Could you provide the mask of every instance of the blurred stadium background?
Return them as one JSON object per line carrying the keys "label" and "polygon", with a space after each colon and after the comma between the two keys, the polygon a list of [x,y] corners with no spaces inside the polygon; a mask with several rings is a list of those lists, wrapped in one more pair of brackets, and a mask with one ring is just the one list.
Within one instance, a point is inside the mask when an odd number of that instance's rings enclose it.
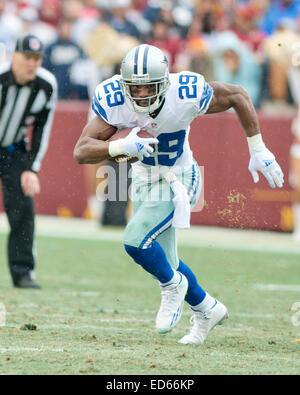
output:
{"label": "blurred stadium background", "polygon": [[[14,48],[16,37],[25,32],[36,34],[45,44],[44,66],[57,75],[59,98],[49,147],[40,172],[42,193],[36,198],[37,232],[40,253],[37,265],[37,271],[46,289],[39,294],[39,302],[31,290],[25,296],[17,290],[11,291],[3,252],[8,228],[4,213],[0,214],[1,286],[8,310],[8,328],[1,328],[0,369],[8,373],[48,372],[50,359],[53,373],[151,373],[155,374],[216,373],[299,373],[296,360],[299,333],[291,323],[291,306],[299,297],[299,244],[293,242],[290,232],[295,228],[292,209],[293,191],[288,179],[290,146],[293,140],[291,128],[297,112],[297,72],[300,62],[300,0],[173,0],[38,0],[18,1],[0,0],[0,62],[8,60]],[[205,168],[204,210],[192,214],[192,230],[180,234],[181,250],[198,273],[198,256],[202,256],[202,274],[213,295],[222,295],[233,313],[228,329],[220,329],[202,350],[202,361],[198,363],[196,350],[182,351],[175,341],[184,324],[166,341],[157,339],[150,343],[154,311],[144,311],[143,306],[153,295],[153,285],[150,279],[144,283],[143,296],[139,302],[131,289],[138,289],[142,276],[122,253],[120,244],[122,228],[101,228],[97,213],[101,205],[92,198],[97,185],[95,166],[78,166],[72,158],[73,148],[89,115],[89,102],[98,83],[118,72],[121,59],[127,50],[141,41],[153,44],[164,50],[169,59],[171,71],[190,70],[203,74],[207,80],[218,80],[242,85],[249,93],[257,109],[265,142],[277,158],[286,176],[284,189],[271,190],[263,178],[255,185],[248,170],[248,149],[242,129],[234,113],[202,117],[192,122],[191,145],[198,163]],[[167,355],[162,360],[158,349],[175,347],[177,366],[170,372]],[[9,331],[29,322],[35,322],[40,331],[29,336],[26,331],[14,331],[14,342]],[[128,365],[132,352],[137,362]],[[129,299],[116,294],[121,288]],[[110,262],[121,270],[115,273]],[[128,302],[133,303],[132,311],[128,311]],[[111,271],[114,277],[102,276]]]}
{"label": "blurred stadium background", "polygon": [[[141,41],[156,45],[165,51],[170,61],[171,71],[190,70],[201,73],[209,80],[213,79],[239,84],[247,89],[258,111],[265,140],[271,150],[275,152],[286,176],[284,190],[271,192],[263,179],[257,186],[253,184],[247,169],[248,153],[243,132],[235,116],[231,114],[198,118],[193,124],[191,135],[192,147],[199,164],[205,168],[205,207],[201,212],[192,214],[192,224],[213,225],[286,231],[291,232],[294,226],[291,205],[293,194],[287,178],[289,167],[289,151],[292,140],[291,126],[296,113],[297,82],[294,78],[295,62],[299,61],[300,2],[287,0],[268,1],[198,0],[171,1],[123,0],[38,0],[18,1],[0,0],[0,37],[1,61],[9,59],[17,36],[25,32],[31,32],[41,38],[46,47],[43,65],[56,75],[59,88],[59,99],[49,149],[43,164],[41,174],[42,193],[36,199],[37,214],[92,218],[95,214],[95,166],[82,167],[74,163],[72,156],[73,147],[89,115],[89,103],[96,85],[119,70],[120,61],[128,49]],[[236,171],[237,161],[240,165]]]}

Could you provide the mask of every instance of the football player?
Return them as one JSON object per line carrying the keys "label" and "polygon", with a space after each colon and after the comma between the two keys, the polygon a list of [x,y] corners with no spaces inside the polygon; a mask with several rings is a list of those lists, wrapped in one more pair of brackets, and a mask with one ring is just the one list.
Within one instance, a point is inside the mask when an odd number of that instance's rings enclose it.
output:
{"label": "football player", "polygon": [[[184,300],[189,304],[193,312],[193,323],[189,333],[178,341],[184,344],[202,344],[213,327],[223,322],[228,315],[227,309],[224,305],[202,289],[192,271],[177,255],[177,228],[189,227],[190,209],[196,204],[202,185],[201,176],[189,145],[190,124],[197,116],[221,112],[234,108],[246,134],[250,155],[249,169],[255,182],[258,182],[260,172],[266,177],[271,187],[283,187],[283,174],[273,155],[264,144],[255,110],[247,92],[241,87],[218,82],[207,83],[202,75],[186,71],[169,75],[168,62],[162,51],[153,46],[142,44],[130,50],[125,56],[121,65],[121,75],[116,75],[97,86],[92,105],[96,117],[85,126],[74,150],[74,158],[79,163],[98,163],[110,157],[125,155],[137,157],[138,161],[132,164],[133,215],[126,227],[123,240],[126,251],[136,263],[158,280],[161,291],[161,303],[156,319],[156,330],[161,333],[169,332],[178,322],[181,316]],[[125,138],[109,142],[106,141],[116,129],[133,128]],[[137,136],[140,129],[150,132],[153,138],[144,138]]]}

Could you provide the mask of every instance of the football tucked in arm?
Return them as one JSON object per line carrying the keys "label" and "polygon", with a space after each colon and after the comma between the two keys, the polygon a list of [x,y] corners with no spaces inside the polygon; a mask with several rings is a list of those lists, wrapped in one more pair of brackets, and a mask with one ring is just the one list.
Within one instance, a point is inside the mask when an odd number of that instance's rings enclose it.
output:
{"label": "football tucked in arm", "polygon": [[[118,163],[126,162],[131,163],[138,161],[138,158],[136,157],[124,155],[120,155],[113,157],[109,157],[109,160]],[[131,131],[131,129],[123,129],[125,130],[118,131],[110,137],[106,142],[110,142],[127,137],[128,135]],[[154,136],[148,132],[144,130],[140,130],[137,134],[139,137],[144,138],[153,138]]]}

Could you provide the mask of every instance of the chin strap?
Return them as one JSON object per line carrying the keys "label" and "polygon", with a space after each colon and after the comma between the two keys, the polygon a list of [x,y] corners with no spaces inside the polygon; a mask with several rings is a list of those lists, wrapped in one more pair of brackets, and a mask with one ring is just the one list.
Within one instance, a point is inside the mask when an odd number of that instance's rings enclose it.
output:
{"label": "chin strap", "polygon": [[159,97],[158,97],[153,104],[151,104],[146,107],[139,106],[135,100],[133,99],[131,99],[133,106],[135,111],[141,113],[148,113],[150,114],[156,111],[159,107],[160,106]]}

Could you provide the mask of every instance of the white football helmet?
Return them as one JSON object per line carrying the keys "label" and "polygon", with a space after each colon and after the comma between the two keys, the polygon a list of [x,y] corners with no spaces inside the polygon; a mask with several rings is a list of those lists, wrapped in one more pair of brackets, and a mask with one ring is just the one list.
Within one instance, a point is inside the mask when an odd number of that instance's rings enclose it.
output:
{"label": "white football helmet", "polygon": [[[142,44],[131,49],[125,56],[121,65],[121,77],[120,81],[123,93],[129,98],[135,111],[143,113],[151,113],[158,108],[170,84],[168,62],[166,57],[162,51],[156,47],[146,44]],[[155,84],[156,88],[156,92],[154,95],[144,98],[134,98],[131,94],[130,87],[134,85],[151,85]],[[148,100],[148,106],[143,107],[138,104],[140,100]]]}

